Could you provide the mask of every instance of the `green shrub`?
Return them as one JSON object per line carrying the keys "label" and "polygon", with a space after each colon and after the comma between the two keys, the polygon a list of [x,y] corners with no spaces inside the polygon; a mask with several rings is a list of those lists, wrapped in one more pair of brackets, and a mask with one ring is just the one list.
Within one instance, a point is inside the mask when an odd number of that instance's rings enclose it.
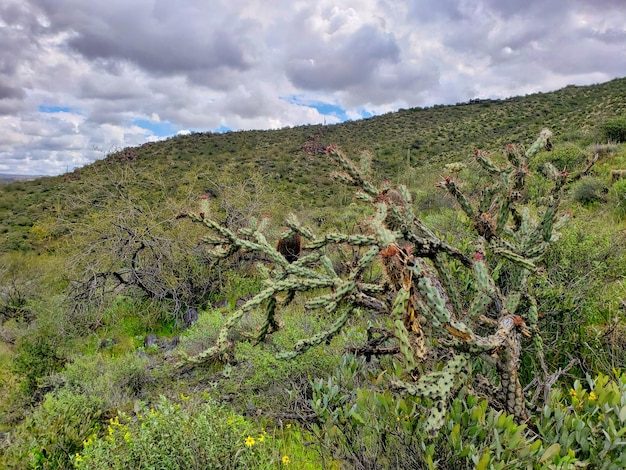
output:
{"label": "green shrub", "polygon": [[130,402],[138,398],[152,379],[147,367],[147,360],[141,358],[134,354],[130,353],[126,355],[114,358],[105,358],[97,355],[77,357],[72,363],[67,365],[60,378],[65,382],[65,387],[77,391],[89,398],[100,401],[102,409],[108,412],[124,407]]}
{"label": "green shrub", "polygon": [[608,141],[617,143],[622,142],[626,142],[626,117],[620,117],[606,120],[602,126],[603,137]]}
{"label": "green shrub", "polygon": [[602,180],[592,177],[584,177],[574,185],[571,191],[572,191],[572,199],[584,205],[594,204],[593,203],[606,201],[606,195],[607,189]]}
{"label": "green shrub", "polygon": [[61,369],[64,363],[64,359],[58,351],[58,346],[53,339],[44,332],[39,329],[35,329],[21,338],[17,343],[16,352],[13,362],[13,368],[14,372],[21,376],[23,380],[21,384],[22,389],[25,394],[32,394],[36,389],[41,379]]}
{"label": "green shrub", "polygon": [[65,390],[58,393],[48,394],[42,404],[21,424],[9,435],[7,448],[4,458],[8,468],[51,469],[64,469],[71,468],[74,455],[82,449],[84,440],[98,430],[99,402],[88,397]]}
{"label": "green shrub", "polygon": [[544,164],[549,162],[559,170],[566,170],[571,171],[583,166],[588,157],[587,153],[584,149],[577,145],[572,143],[568,143],[555,147],[553,150],[540,152],[531,160],[530,165],[531,169],[543,171]]}
{"label": "green shrub", "polygon": [[622,374],[612,381],[608,376],[600,375],[595,379],[587,378],[588,391],[578,379],[567,395],[555,390],[538,419],[538,428],[539,434],[546,444],[558,446],[560,456],[574,455],[578,461],[585,464],[588,468],[614,470],[626,468],[626,383],[626,374]]}
{"label": "green shrub", "polygon": [[616,217],[620,220],[624,220],[626,217],[626,180],[622,179],[614,183],[609,190],[609,197],[610,201],[613,205],[613,211]]}
{"label": "green shrub", "polygon": [[555,389],[531,427],[518,423],[513,416],[489,406],[487,400],[474,396],[466,387],[450,403],[442,433],[435,437],[429,437],[426,427],[426,411],[432,404],[426,398],[400,397],[388,391],[379,391],[383,375],[370,377],[370,381],[363,380],[369,375],[365,362],[348,356],[342,359],[341,367],[333,376],[313,383],[312,407],[318,417],[317,434],[321,441],[321,447],[336,459],[347,463],[350,468],[389,468],[468,469],[472,468],[495,469],[597,468],[611,470],[626,466],[626,446],[623,438],[626,434],[626,373],[614,380],[602,375],[588,380],[589,392],[577,381],[568,394]]}
{"label": "green shrub", "polygon": [[134,418],[122,413],[110,420],[103,437],[92,436],[85,441],[83,450],[74,455],[74,466],[79,469],[192,469],[279,468],[289,461],[305,469],[307,462],[299,462],[294,457],[287,454],[285,444],[273,433],[268,433],[211,399],[201,405],[193,406],[187,397],[181,395],[181,402],[174,402],[162,397],[154,407],[141,409]]}

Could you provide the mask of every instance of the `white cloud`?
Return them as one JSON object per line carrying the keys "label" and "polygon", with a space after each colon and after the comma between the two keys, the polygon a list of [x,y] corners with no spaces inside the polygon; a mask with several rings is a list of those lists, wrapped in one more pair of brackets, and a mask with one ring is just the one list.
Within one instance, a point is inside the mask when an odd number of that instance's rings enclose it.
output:
{"label": "white cloud", "polygon": [[[558,0],[453,0],[400,2],[393,0],[338,0],[302,1],[218,0],[211,2],[184,2],[168,0],[110,0],[102,3],[77,0],[3,0],[0,6],[0,140],[0,171],[16,173],[57,174],[102,157],[107,151],[162,138],[163,129],[171,129],[172,136],[198,130],[272,128],[308,123],[334,122],[339,114],[355,120],[366,113],[383,113],[402,107],[461,102],[479,96],[501,97],[555,89],[571,83],[588,84],[622,76],[626,67],[626,14],[622,0],[564,1]],[[160,124],[161,133],[152,130]]]}

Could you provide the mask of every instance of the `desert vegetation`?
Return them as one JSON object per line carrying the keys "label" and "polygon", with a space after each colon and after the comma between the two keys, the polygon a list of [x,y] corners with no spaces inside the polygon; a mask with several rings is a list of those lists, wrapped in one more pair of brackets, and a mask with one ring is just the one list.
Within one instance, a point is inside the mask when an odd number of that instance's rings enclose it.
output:
{"label": "desert vegetation", "polygon": [[626,464],[626,334],[624,274],[626,270],[626,181],[619,172],[626,169],[626,79],[601,85],[567,88],[553,93],[410,110],[334,126],[307,126],[277,130],[188,135],[117,152],[71,174],[0,185],[0,468],[457,468],[624,468]]}

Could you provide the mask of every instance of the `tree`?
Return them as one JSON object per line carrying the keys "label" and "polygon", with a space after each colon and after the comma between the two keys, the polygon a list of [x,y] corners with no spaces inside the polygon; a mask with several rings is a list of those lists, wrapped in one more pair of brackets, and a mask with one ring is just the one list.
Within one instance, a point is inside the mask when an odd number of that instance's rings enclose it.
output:
{"label": "tree", "polygon": [[[503,407],[522,421],[529,417],[519,377],[522,336],[533,339],[546,394],[549,390],[549,374],[544,362],[536,301],[529,289],[529,280],[538,274],[538,263],[546,250],[558,237],[557,230],[567,219],[558,215],[562,189],[570,175],[547,163],[544,172],[552,182],[552,189],[540,208],[530,202],[526,192],[529,160],[540,151],[550,147],[551,132],[545,130],[527,151],[512,144],[505,149],[506,165],[498,166],[482,151],[475,152],[475,159],[490,181],[475,202],[470,200],[456,181],[449,177],[437,185],[455,198],[473,234],[469,250],[454,246],[435,234],[415,213],[410,194],[405,186],[392,187],[387,181],[376,187],[364,176],[366,172],[332,145],[326,155],[343,170],[333,175],[338,181],[357,188],[357,198],[374,207],[375,215],[363,222],[370,228],[366,234],[331,233],[318,237],[291,215],[286,222],[289,229],[281,237],[302,236],[303,252],[299,259],[291,263],[266,240],[267,219],[252,220],[249,227],[233,231],[208,217],[190,213],[191,219],[206,226],[213,233],[203,241],[212,246],[214,257],[224,259],[238,252],[262,252],[268,263],[258,265],[267,287],[235,311],[224,324],[214,346],[193,357],[183,354],[182,365],[226,358],[233,346],[228,334],[248,311],[265,308],[264,322],[259,328],[256,341],[264,341],[266,336],[279,328],[277,316],[297,295],[305,295],[304,311],[323,309],[329,325],[325,331],[297,342],[292,351],[279,352],[279,357],[289,359],[330,340],[360,310],[372,311],[381,321],[370,330],[368,343],[356,351],[367,356],[394,353],[401,357],[403,376],[392,381],[389,386],[410,394],[427,397],[433,404],[427,424],[430,433],[435,435],[443,423],[447,401],[463,382],[474,379],[468,366],[473,360],[494,367],[500,382],[500,391],[492,390],[492,403],[497,403],[499,394],[504,395]],[[357,261],[345,271],[335,269],[327,251],[333,245],[347,246],[358,250]],[[386,275],[378,282],[367,277],[368,269],[379,263]]]}

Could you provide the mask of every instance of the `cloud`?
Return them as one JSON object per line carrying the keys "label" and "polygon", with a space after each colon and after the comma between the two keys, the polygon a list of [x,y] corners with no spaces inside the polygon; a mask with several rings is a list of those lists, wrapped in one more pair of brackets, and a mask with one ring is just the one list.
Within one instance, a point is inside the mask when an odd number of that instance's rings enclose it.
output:
{"label": "cloud", "polygon": [[103,2],[76,0],[3,0],[0,5],[0,100],[0,172],[55,174],[102,157],[107,151],[190,131],[271,128],[308,123],[333,122],[410,107],[462,101],[477,97],[501,97],[555,89],[571,83],[584,85],[622,76],[626,67],[626,14],[622,0],[571,1],[551,0],[455,0],[398,2],[394,0],[320,0],[316,2],[240,0],[188,1],[156,0],[110,0]]}

